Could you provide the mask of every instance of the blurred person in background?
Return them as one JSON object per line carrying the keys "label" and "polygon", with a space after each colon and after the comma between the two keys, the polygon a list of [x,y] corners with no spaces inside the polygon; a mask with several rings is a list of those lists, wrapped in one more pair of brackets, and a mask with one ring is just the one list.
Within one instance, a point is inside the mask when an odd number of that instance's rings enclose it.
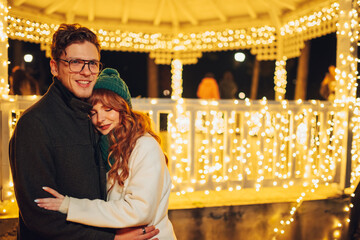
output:
{"label": "blurred person in background", "polygon": [[234,78],[232,72],[228,71],[227,70],[224,74],[222,79],[221,79],[219,84],[220,96],[221,99],[232,99],[236,98],[236,94],[238,90],[237,84],[235,83]]}
{"label": "blurred person in background", "polygon": [[201,99],[216,99],[216,100],[220,99],[220,97],[219,88],[214,74],[209,72],[205,74],[204,78],[203,78],[198,86],[197,93],[197,97]]}
{"label": "blurred person in background", "polygon": [[321,81],[320,94],[325,100],[332,101],[335,99],[335,93],[336,81],[335,77],[336,75],[336,71],[335,73],[336,67],[332,65],[330,67],[329,65],[328,71],[325,76],[322,82]]}
{"label": "blurred person in background", "polygon": [[18,66],[16,66],[15,68],[14,66],[12,73],[10,77],[10,90],[9,94],[12,95],[38,95],[40,94],[39,89],[39,85],[35,78],[34,78],[28,73],[24,70],[22,69]]}

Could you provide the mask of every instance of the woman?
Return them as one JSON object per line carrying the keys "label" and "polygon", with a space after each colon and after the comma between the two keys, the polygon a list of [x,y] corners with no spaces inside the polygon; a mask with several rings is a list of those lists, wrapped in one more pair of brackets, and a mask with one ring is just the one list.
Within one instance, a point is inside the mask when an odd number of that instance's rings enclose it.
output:
{"label": "woman", "polygon": [[160,239],[176,239],[172,225],[168,218],[168,202],[171,186],[170,175],[166,165],[166,158],[160,147],[160,139],[151,128],[151,122],[147,115],[132,110],[131,97],[127,86],[115,69],[107,68],[99,76],[92,95],[88,101],[93,105],[90,115],[94,126],[101,134],[99,143],[103,158],[108,169],[107,177],[108,201],[98,200],[78,199],[62,195],[50,188],[44,186],[44,190],[56,197],[35,200],[40,207],[50,210],[55,210],[67,214],[67,220],[70,221],[93,226],[113,228],[121,228],[120,232],[126,232],[128,227],[153,225],[161,231],[156,237]]}

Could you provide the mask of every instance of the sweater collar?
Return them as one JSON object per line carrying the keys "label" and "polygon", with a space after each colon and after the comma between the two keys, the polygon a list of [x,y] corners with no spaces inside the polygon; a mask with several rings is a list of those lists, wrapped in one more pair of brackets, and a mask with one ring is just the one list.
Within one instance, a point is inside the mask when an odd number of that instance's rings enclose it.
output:
{"label": "sweater collar", "polygon": [[72,93],[56,78],[54,78],[54,85],[60,92],[65,103],[74,111],[80,115],[78,116],[86,117],[89,115],[88,114],[92,108],[92,105],[84,101],[77,97]]}

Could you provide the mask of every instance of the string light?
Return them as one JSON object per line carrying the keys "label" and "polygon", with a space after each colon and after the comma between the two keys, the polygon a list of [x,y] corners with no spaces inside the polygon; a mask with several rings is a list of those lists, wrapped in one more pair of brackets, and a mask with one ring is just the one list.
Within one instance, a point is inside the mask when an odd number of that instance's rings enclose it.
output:
{"label": "string light", "polygon": [[176,100],[180,99],[182,96],[183,87],[182,84],[182,74],[183,66],[181,60],[177,59],[174,59],[172,62],[171,66],[172,80],[171,84],[172,86],[172,92],[171,99]]}
{"label": "string light", "polygon": [[338,2],[334,2],[328,7],[324,7],[317,11],[312,12],[312,13],[307,15],[303,15],[297,19],[293,19],[289,21],[281,27],[281,35],[286,36],[284,35],[303,34],[310,29],[312,29],[317,26],[319,27],[320,26],[325,23],[330,22],[336,22],[338,18],[338,8],[339,4]]}
{"label": "string light", "polygon": [[[274,229],[275,233],[285,233],[285,227],[293,221],[293,216],[304,200],[307,193],[315,191],[318,184],[328,184],[334,182],[334,176],[338,163],[341,159],[342,148],[335,149],[334,144],[345,135],[344,131],[334,128],[338,124],[343,124],[335,115],[342,106],[342,101],[348,100],[355,89],[356,76],[353,74],[354,68],[349,72],[338,69],[337,76],[341,90],[340,101],[332,106],[325,106],[318,102],[307,103],[299,101],[295,107],[292,102],[284,101],[286,82],[286,58],[276,62],[275,78],[276,92],[280,93],[277,99],[281,102],[270,106],[265,98],[259,102],[247,100],[233,102],[234,110],[229,111],[222,109],[218,101],[203,101],[199,110],[186,110],[187,102],[181,98],[182,90],[182,59],[177,59],[171,54],[173,75],[173,98],[176,102],[176,110],[168,115],[168,129],[171,141],[170,148],[170,167],[173,180],[173,191],[179,196],[199,191],[208,196],[214,191],[225,191],[236,192],[248,187],[245,183],[254,182],[253,188],[260,191],[270,179],[272,186],[280,186],[287,189],[295,185],[294,178],[302,179],[303,186],[308,188],[296,201],[296,205],[290,210],[289,217],[281,220],[281,226]],[[222,31],[208,31],[201,33],[180,34],[176,39],[169,35],[126,32],[95,29],[100,38],[104,49],[120,50],[149,51],[164,50],[165,55],[175,49],[192,51],[198,55],[198,51],[249,47],[259,44],[271,44],[275,39],[275,29],[270,27]],[[53,31],[57,29],[56,25],[44,24],[11,16],[8,17],[9,27],[8,33],[11,38],[40,42],[43,48],[48,48]],[[314,14],[286,24],[283,30],[284,34],[299,33],[337,16],[334,8],[328,8],[321,14]],[[360,116],[355,114],[352,123],[355,141],[352,145],[354,167],[358,165],[357,161],[359,138],[356,131],[359,127]],[[341,64],[353,64],[359,60],[343,55]],[[13,111],[15,116],[9,124],[13,127],[18,117],[17,109]],[[352,184],[359,175],[359,167],[352,175]],[[358,106],[358,100],[353,111],[359,113]],[[344,30],[337,34],[349,34]],[[351,36],[357,41],[357,35]],[[351,85],[346,81],[351,78]],[[320,123],[327,123],[320,128]],[[5,206],[2,211],[7,211]],[[350,51],[354,52],[353,46]]]}
{"label": "string light", "polygon": [[[350,65],[349,72],[343,67],[343,71],[339,71],[337,72],[339,80],[339,87],[342,93],[339,93],[340,103],[348,101],[352,104],[348,107],[352,110],[352,115],[349,120],[350,124],[350,129],[352,130],[351,155],[350,193],[351,191],[349,205],[343,210],[349,214],[353,206],[351,202],[354,197],[359,198],[354,192],[360,179],[360,163],[359,159],[360,143],[360,113],[359,109],[360,103],[360,99],[355,99],[357,87],[357,80],[359,77],[357,66],[359,60],[356,56],[357,45],[359,45],[359,41],[358,36],[359,34],[358,9],[360,5],[360,1],[356,1],[357,7],[348,13],[348,15],[351,20],[349,25],[345,25],[345,23],[338,23],[339,30],[336,35],[347,35],[351,39],[348,54],[347,56],[343,54],[339,56],[342,65]],[[350,215],[346,220],[347,225],[350,223]],[[345,85],[346,79],[350,79],[348,85]],[[346,14],[343,11],[342,14]]]}
{"label": "string light", "polygon": [[[231,28],[222,30],[191,32],[165,33],[138,32],[116,29],[109,29],[96,27],[92,29],[99,37],[102,48],[106,50],[127,51],[150,52],[150,57],[155,58],[156,64],[171,64],[172,59],[177,58],[181,60],[184,64],[194,64],[201,56],[203,52],[224,50],[247,49],[251,49],[255,55],[259,56],[259,59],[275,59],[276,55],[273,50],[276,40],[276,31],[275,27],[265,25],[265,26],[243,28],[241,29]],[[323,35],[332,31],[332,27],[326,27],[336,22],[337,16],[335,9],[335,4],[332,2],[330,6],[323,7],[317,11],[312,11],[300,17],[292,15],[287,17],[288,21],[281,28],[281,34],[290,37],[297,35],[307,35],[302,40]],[[10,38],[33,42],[40,43],[42,48],[50,56],[49,48],[51,41],[51,37],[59,26],[51,19],[47,19],[51,23],[36,21],[19,16],[17,12],[10,9],[10,13],[8,19],[8,33]],[[286,56],[291,57],[296,57],[300,55],[300,50],[303,46],[303,41],[296,40],[286,42]]]}
{"label": "string light", "polygon": [[[331,147],[325,148],[332,141],[334,120],[334,111],[326,113],[324,104],[315,101],[309,106],[303,106],[301,111],[295,114],[292,109],[296,108],[285,100],[281,104],[283,110],[275,112],[269,106],[266,99],[262,100],[256,111],[249,100],[241,102],[254,110],[250,112],[231,111],[227,119],[225,112],[212,110],[218,103],[214,101],[203,101],[201,109],[194,111],[185,110],[186,100],[182,99],[176,105],[176,115],[169,114],[170,134],[173,140],[172,148],[174,153],[171,157],[176,168],[172,169],[176,188],[185,190],[182,194],[188,192],[182,186],[186,181],[186,186],[193,185],[192,190],[196,189],[197,183],[204,184],[227,182],[231,191],[237,190],[237,185],[242,186],[244,179],[255,180],[255,189],[261,189],[263,180],[274,179],[274,186],[282,181],[284,189],[294,185],[293,177],[308,179],[320,178],[322,183],[332,182],[336,167],[332,157]],[[297,126],[295,131],[289,131],[290,125]],[[320,122],[327,122],[324,127],[320,129]],[[194,128],[191,127],[191,118],[194,118]],[[190,154],[192,146],[194,150],[193,159]],[[307,121],[312,124],[304,125]],[[321,151],[322,146],[327,150]],[[231,186],[231,182],[237,183]],[[298,134],[301,129],[302,134]],[[193,167],[187,170],[189,166]],[[320,160],[324,156],[324,160]]]}
{"label": "string light", "polygon": [[275,99],[280,101],[284,99],[286,90],[287,79],[286,64],[286,57],[285,57],[281,60],[279,60],[275,62],[275,71],[274,80],[275,86],[274,88],[276,96]]}
{"label": "string light", "polygon": [[[333,149],[334,136],[335,113],[340,111],[341,107],[316,101],[306,102],[298,101],[294,102],[288,101],[275,102],[269,103],[264,97],[261,101],[239,100],[234,100],[229,111],[217,101],[208,100],[206,101],[198,100],[195,108],[188,108],[193,106],[192,100],[180,98],[163,111],[168,112],[169,156],[169,167],[173,181],[173,191],[178,196],[201,192],[205,195],[210,195],[214,192],[228,191],[235,194],[245,188],[249,188],[248,184],[253,182],[252,187],[259,192],[271,180],[271,186],[278,186],[287,189],[300,184],[311,189],[314,178],[317,184],[325,184],[335,182],[334,178],[337,167]],[[21,110],[13,110],[12,118],[9,122],[9,129],[13,128]],[[151,110],[154,104],[163,106],[160,99],[150,101],[147,107]],[[155,113],[149,110],[149,115],[154,119]],[[8,97],[8,102],[14,102]]]}
{"label": "string light", "polygon": [[1,1],[0,4],[0,17],[3,21],[0,21],[0,57],[2,58],[2,62],[0,65],[0,95],[7,95],[9,91],[9,87],[7,78],[8,64],[8,53],[7,55],[8,49],[8,42],[7,29],[7,25],[6,18],[7,20],[8,11],[9,11],[5,1]]}

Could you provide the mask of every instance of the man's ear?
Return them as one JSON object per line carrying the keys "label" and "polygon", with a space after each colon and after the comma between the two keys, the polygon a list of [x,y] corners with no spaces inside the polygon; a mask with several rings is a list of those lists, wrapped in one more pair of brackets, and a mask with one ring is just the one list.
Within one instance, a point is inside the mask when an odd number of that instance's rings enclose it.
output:
{"label": "man's ear", "polygon": [[50,62],[50,66],[52,75],[55,77],[59,76],[58,75],[58,66],[57,62],[53,59],[51,59]]}

